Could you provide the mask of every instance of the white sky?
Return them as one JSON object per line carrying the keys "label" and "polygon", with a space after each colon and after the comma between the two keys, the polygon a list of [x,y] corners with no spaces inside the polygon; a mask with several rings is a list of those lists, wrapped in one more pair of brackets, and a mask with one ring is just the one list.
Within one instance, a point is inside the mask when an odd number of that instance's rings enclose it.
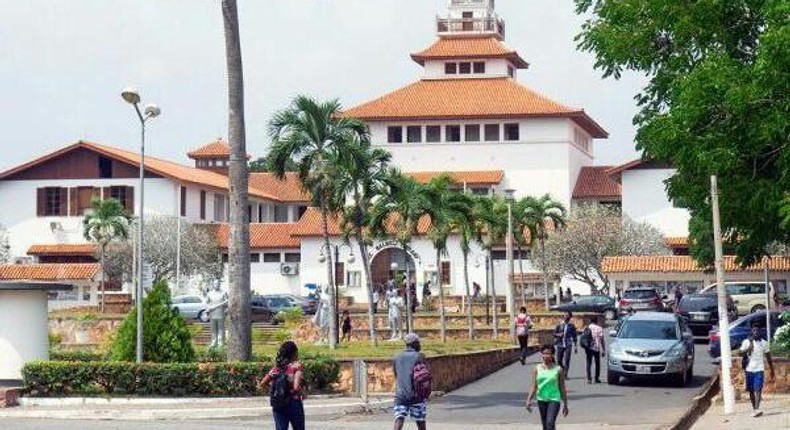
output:
{"label": "white sky", "polygon": [[[220,0],[0,0],[0,90],[3,157],[0,161],[0,171],[83,138],[137,151],[139,126],[131,108],[118,95],[125,86],[137,86],[145,102],[157,102],[164,114],[151,122],[147,152],[159,157],[186,162],[186,151],[227,133],[224,46]],[[273,111],[284,107],[297,93],[322,98],[338,97],[347,108],[419,79],[422,68],[410,60],[409,54],[423,49],[435,41],[435,15],[445,13],[445,0],[239,0],[243,60],[244,64],[248,152],[257,157],[266,154],[266,125]],[[619,81],[603,80],[593,68],[593,56],[576,51],[573,39],[583,21],[574,14],[572,0],[497,0],[497,10],[507,23],[507,45],[518,50],[531,66],[519,74],[520,82],[565,104],[583,108],[610,133],[610,139],[596,142],[597,164],[614,164],[634,158],[632,118],[635,112],[633,97],[645,80],[631,75]]]}

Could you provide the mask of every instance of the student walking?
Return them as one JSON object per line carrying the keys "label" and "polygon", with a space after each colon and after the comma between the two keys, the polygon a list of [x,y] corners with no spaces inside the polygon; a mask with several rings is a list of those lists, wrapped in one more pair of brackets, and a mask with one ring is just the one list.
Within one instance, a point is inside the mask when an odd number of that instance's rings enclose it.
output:
{"label": "student walking", "polygon": [[574,353],[578,353],[577,342],[577,331],[575,326],[571,321],[572,315],[571,311],[567,311],[562,322],[555,327],[554,332],[555,344],[557,356],[557,362],[563,369],[565,379],[567,379],[571,358],[571,349]]}
{"label": "student walking", "polygon": [[770,352],[768,342],[761,337],[761,331],[758,322],[752,324],[750,337],[743,341],[740,350],[743,355],[743,361],[746,378],[745,385],[748,392],[753,409],[752,417],[758,417],[763,414],[760,408],[764,379],[765,361],[768,362],[770,370],[770,382],[775,379],[774,369]]}
{"label": "student walking", "polygon": [[585,318],[585,328],[579,338],[579,342],[585,352],[586,360],[586,375],[588,384],[592,384],[591,367],[594,361],[595,367],[595,384],[601,383],[600,378],[600,361],[601,357],[605,357],[605,346],[603,332],[603,328],[595,323],[589,318]]}
{"label": "student walking", "polygon": [[351,340],[352,324],[349,312],[348,310],[344,310],[342,314],[343,319],[342,320],[342,340],[348,342]]}
{"label": "student walking", "polygon": [[396,384],[394,404],[394,430],[402,430],[406,417],[411,417],[416,423],[418,430],[426,430],[427,408],[427,401],[430,394],[430,374],[428,373],[427,387],[428,392],[426,397],[425,390],[425,373],[428,369],[424,365],[424,356],[420,352],[421,347],[418,335],[414,333],[409,333],[405,336],[406,350],[394,357],[393,362]]}
{"label": "student walking", "polygon": [[526,363],[526,358],[528,354],[528,350],[529,330],[532,325],[530,316],[528,316],[526,307],[521,306],[519,314],[516,317],[516,335],[519,343],[520,351],[520,361],[523,367]]}
{"label": "student walking", "polygon": [[277,354],[275,365],[260,383],[261,388],[270,385],[270,401],[273,411],[273,416],[276,430],[288,430],[290,424],[292,430],[305,430],[305,419],[303,403],[304,396],[302,386],[304,374],[303,366],[298,360],[298,349],[295,343],[291,341],[286,341],[280,347]]}
{"label": "student walking", "polygon": [[526,404],[527,411],[531,413],[533,399],[537,398],[543,430],[556,430],[556,421],[562,403],[562,413],[564,417],[569,413],[565,380],[561,367],[555,363],[553,345],[544,345],[541,349],[541,355],[542,363],[535,366],[532,372],[532,387],[528,396]]}

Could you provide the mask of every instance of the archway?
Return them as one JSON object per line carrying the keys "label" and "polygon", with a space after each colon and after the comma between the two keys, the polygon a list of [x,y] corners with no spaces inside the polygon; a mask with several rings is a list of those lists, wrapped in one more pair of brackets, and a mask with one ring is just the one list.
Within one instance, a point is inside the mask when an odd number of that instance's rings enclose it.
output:
{"label": "archway", "polygon": [[[379,250],[371,259],[371,277],[374,286],[385,284],[391,279],[396,279],[397,273],[405,274],[407,267],[412,282],[417,282],[417,266],[413,257],[402,249],[398,247],[388,247]],[[397,269],[393,270],[393,263],[397,264]]]}

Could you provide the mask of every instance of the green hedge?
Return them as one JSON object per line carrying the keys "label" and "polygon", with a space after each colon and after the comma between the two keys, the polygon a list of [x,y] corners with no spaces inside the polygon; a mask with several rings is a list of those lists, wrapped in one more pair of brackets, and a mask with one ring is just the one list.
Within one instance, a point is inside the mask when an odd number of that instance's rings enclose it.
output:
{"label": "green hedge", "polygon": [[85,362],[90,361],[102,361],[106,359],[107,354],[103,353],[95,352],[91,350],[64,350],[54,349],[49,351],[49,357],[51,361]]}
{"label": "green hedge", "polygon": [[[125,362],[69,362],[42,361],[25,364],[22,373],[28,395],[42,397],[72,395],[107,395],[160,396],[244,396],[265,395],[258,387],[258,383],[273,366],[270,362],[216,363],[145,363],[141,364]],[[326,356],[302,360],[305,367],[305,379],[309,391],[325,391],[339,379],[340,364]]]}

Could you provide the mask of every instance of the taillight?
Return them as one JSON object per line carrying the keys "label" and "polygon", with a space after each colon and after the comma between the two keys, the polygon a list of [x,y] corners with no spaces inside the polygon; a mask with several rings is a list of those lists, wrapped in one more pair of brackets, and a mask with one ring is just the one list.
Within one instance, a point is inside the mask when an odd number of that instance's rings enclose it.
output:
{"label": "taillight", "polygon": [[662,302],[660,298],[658,297],[654,297],[652,301],[653,304],[658,304],[659,306]]}
{"label": "taillight", "polygon": [[619,303],[620,308],[621,307],[625,307],[628,306],[629,302],[629,301],[625,299],[621,299]]}
{"label": "taillight", "polygon": [[719,340],[720,336],[718,332],[712,332],[710,333],[709,334],[709,341],[712,342]]}

